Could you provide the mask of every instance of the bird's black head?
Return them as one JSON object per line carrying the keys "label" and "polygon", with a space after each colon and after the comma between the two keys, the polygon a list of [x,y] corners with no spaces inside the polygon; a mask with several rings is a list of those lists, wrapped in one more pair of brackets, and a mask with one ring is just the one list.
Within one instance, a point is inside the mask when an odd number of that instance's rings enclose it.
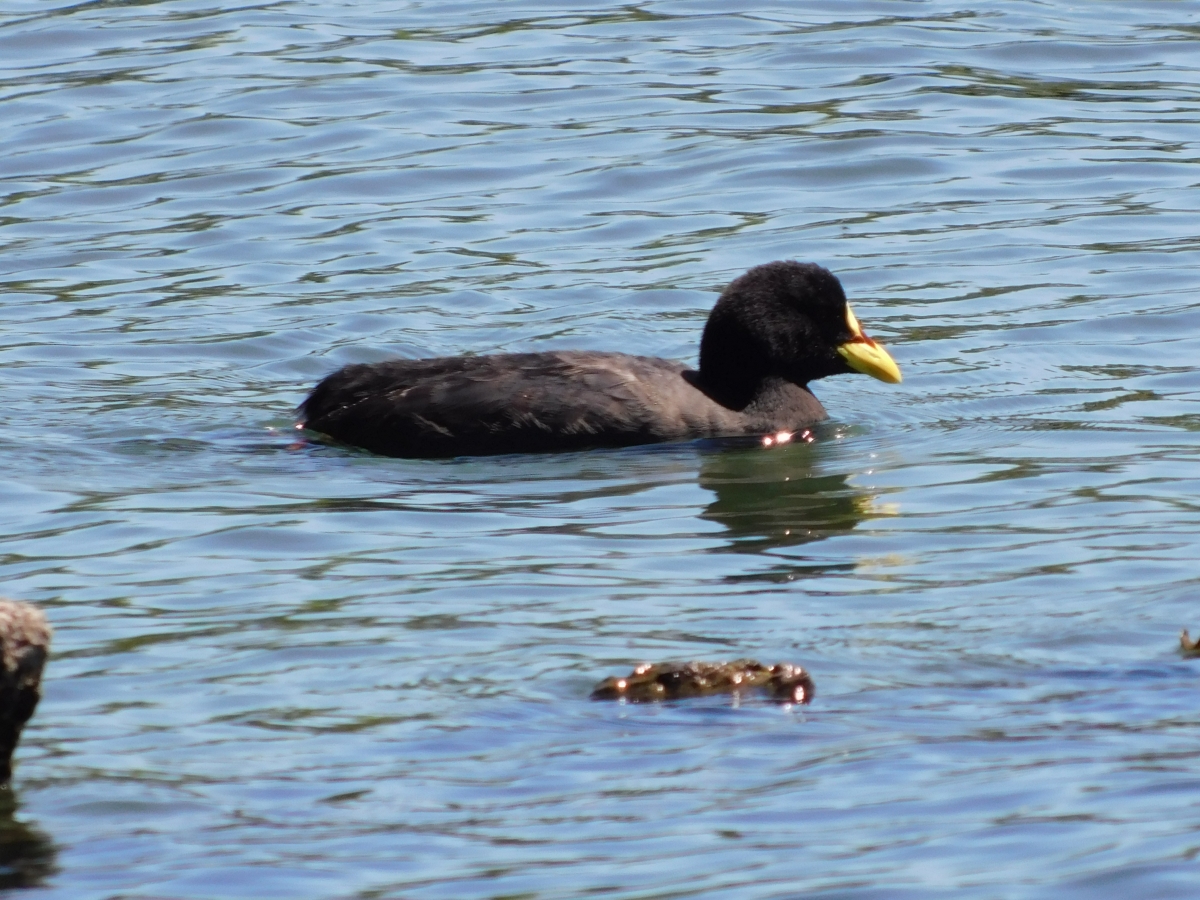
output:
{"label": "bird's black head", "polygon": [[840,281],[828,270],[816,264],[780,261],[754,267],[731,283],[720,296],[706,323],[701,342],[699,368],[701,380],[712,397],[731,407],[740,409],[752,400],[766,379],[776,376],[799,385],[830,375],[859,371],[892,383],[900,380],[899,370],[884,350],[864,335],[848,306]]}

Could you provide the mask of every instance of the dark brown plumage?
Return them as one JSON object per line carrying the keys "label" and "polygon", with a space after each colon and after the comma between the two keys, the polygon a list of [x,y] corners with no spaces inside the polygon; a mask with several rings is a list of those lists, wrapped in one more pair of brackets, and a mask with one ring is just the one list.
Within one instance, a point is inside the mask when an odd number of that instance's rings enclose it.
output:
{"label": "dark brown plumage", "polygon": [[857,329],[838,279],[819,265],[777,261],[756,267],[732,282],[718,300],[703,331],[698,372],[674,361],[616,353],[559,351],[390,361],[345,367],[329,375],[312,392],[299,408],[302,427],[377,453],[408,458],[570,450],[798,430],[826,418],[825,409],[806,387],[812,379],[853,371],[843,348],[864,341],[883,353]]}

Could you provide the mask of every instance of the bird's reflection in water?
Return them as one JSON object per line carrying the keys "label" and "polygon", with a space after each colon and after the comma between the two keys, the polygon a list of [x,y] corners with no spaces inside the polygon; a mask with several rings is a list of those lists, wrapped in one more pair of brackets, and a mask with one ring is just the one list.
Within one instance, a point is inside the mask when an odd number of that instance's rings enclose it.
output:
{"label": "bird's reflection in water", "polygon": [[55,862],[56,852],[52,841],[41,831],[14,818],[19,804],[10,786],[4,784],[0,789],[0,891],[41,885],[56,869]]}
{"label": "bird's reflection in water", "polygon": [[[725,526],[727,542],[715,548],[716,552],[756,553],[799,545],[850,532],[862,521],[879,514],[870,494],[847,483],[848,475],[823,472],[818,469],[820,446],[795,445],[784,447],[731,447],[704,455],[698,483],[716,495],[700,516]],[[809,564],[800,558],[762,574],[737,577],[785,581],[797,575],[853,568],[854,562]]]}

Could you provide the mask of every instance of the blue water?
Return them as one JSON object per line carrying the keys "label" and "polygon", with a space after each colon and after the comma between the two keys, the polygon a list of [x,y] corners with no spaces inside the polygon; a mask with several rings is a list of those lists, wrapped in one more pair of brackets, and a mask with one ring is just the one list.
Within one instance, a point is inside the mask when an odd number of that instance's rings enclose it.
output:
{"label": "blue water", "polygon": [[[1192,897],[1200,848],[1198,665],[1176,653],[1179,628],[1200,629],[1200,215],[1200,9],[1189,3],[669,2],[599,5],[516,2],[0,2],[0,593],[41,605],[57,630],[42,704],[22,739],[11,794],[0,798],[0,883],[43,898],[669,898]],[[612,349],[691,360],[715,292],[749,266],[781,257],[818,261],[840,274],[860,319],[902,365],[904,385],[841,376],[816,386],[833,418],[812,443],[765,450],[686,445],[529,457],[406,462],[298,440],[291,411],[317,379],[343,363],[409,356],[558,348]],[[590,686],[643,660],[743,658],[803,663],[818,687],[808,708],[716,698],[645,707],[589,702]]]}

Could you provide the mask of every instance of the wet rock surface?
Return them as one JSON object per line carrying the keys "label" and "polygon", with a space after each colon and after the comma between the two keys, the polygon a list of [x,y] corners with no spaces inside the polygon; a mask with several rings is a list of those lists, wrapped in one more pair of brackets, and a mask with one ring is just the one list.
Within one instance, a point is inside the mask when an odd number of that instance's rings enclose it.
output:
{"label": "wet rock surface", "polygon": [[1200,657],[1200,640],[1192,640],[1187,629],[1181,631],[1180,640],[1180,652],[1186,657]]}
{"label": "wet rock surface", "polygon": [[779,702],[808,704],[814,693],[813,680],[803,667],[786,663],[766,665],[754,660],[741,659],[728,663],[697,661],[639,664],[629,676],[612,676],[599,683],[591,694],[592,700],[623,699],[634,702],[670,700],[724,693],[736,694],[757,692],[762,693]]}
{"label": "wet rock surface", "polygon": [[24,725],[32,715],[40,698],[40,679],[48,653],[51,631],[43,614],[31,605],[0,598],[0,784],[11,778],[11,758]]}

